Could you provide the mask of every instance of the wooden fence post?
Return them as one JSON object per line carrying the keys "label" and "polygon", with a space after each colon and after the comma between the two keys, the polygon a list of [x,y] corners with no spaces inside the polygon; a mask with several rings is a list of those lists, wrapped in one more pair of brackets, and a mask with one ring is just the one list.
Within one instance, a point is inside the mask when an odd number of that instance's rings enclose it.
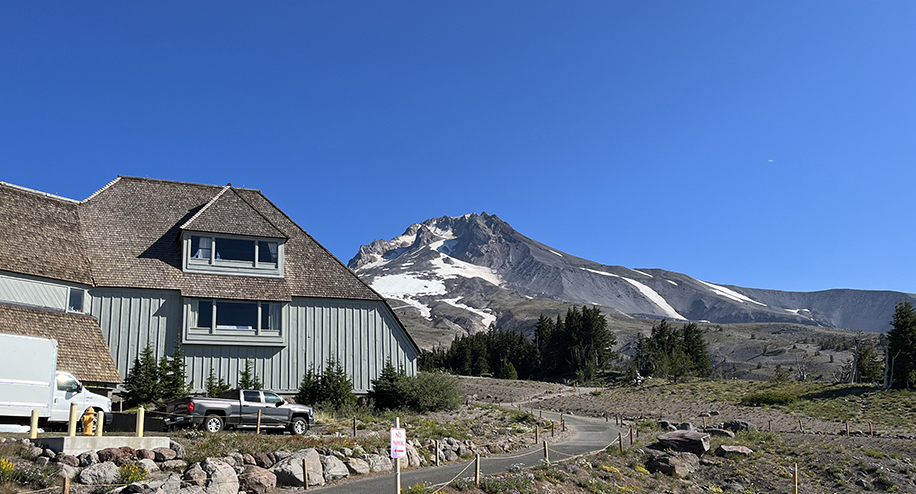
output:
{"label": "wooden fence post", "polygon": [[478,488],[479,487],[480,483],[480,453],[476,454],[475,467],[475,484]]}
{"label": "wooden fence post", "polygon": [[309,485],[308,478],[308,469],[307,458],[303,458],[302,460],[303,478],[303,486],[305,490],[308,490],[308,483]]}

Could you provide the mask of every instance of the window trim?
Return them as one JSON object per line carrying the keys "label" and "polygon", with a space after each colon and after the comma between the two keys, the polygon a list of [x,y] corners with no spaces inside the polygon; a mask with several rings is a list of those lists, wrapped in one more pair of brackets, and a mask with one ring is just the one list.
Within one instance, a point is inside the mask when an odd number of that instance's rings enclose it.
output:
{"label": "window trim", "polygon": [[[182,235],[182,268],[184,272],[207,274],[216,274],[280,278],[284,278],[285,239],[277,238],[247,236],[190,231],[184,231]],[[244,261],[216,259],[218,239],[226,239],[250,241],[254,243],[254,261]],[[210,238],[210,259],[193,258],[191,250],[192,237]],[[258,262],[260,242],[277,243],[277,263]]]}
{"label": "window trim", "polygon": [[[83,314],[87,312],[86,309],[88,298],[88,290],[80,288],[68,287],[67,295],[66,310],[67,313]],[[74,290],[82,293],[81,302],[81,306],[78,310],[71,307],[70,303]]]}
{"label": "window trim", "polygon": [[[285,327],[287,303],[275,301],[257,301],[186,297],[183,302],[182,344],[230,345],[263,346],[286,346],[287,333]],[[258,327],[250,329],[233,329],[217,327],[217,302],[255,303],[258,309],[257,318]],[[195,303],[200,301],[206,301],[211,303],[211,326],[207,328],[191,327],[192,323],[195,319],[193,308]],[[268,304],[276,305],[277,328],[268,328],[261,328],[262,312]]]}

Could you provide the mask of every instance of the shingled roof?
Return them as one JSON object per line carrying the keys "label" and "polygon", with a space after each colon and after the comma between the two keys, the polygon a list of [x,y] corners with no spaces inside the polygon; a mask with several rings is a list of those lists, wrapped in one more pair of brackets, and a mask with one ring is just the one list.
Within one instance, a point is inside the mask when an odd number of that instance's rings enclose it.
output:
{"label": "shingled roof", "polygon": [[0,270],[91,285],[90,265],[86,256],[86,244],[81,232],[77,202],[67,199],[0,182],[0,223],[3,227],[3,233],[0,238]]}
{"label": "shingled roof", "polygon": [[[339,298],[370,300],[384,300],[257,190],[132,177],[120,177],[78,205],[95,286],[108,287],[127,287],[180,290],[183,296],[285,301],[293,297]],[[286,239],[284,279],[276,279],[242,276],[184,273],[181,268],[181,234],[183,229],[228,234],[263,236]]]}
{"label": "shingled roof", "polygon": [[88,315],[58,312],[0,304],[0,333],[49,338],[57,339],[58,345],[57,365],[59,370],[69,371],[82,381],[115,384],[121,382],[117,368],[110,354],[97,320]]}

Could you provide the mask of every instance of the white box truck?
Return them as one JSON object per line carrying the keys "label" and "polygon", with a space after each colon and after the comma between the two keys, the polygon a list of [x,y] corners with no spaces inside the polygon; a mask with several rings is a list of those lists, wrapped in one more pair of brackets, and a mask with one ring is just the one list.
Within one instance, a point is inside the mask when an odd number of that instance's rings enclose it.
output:
{"label": "white box truck", "polygon": [[111,400],[107,397],[90,392],[69,372],[57,369],[57,340],[0,333],[0,421],[27,424],[33,409],[38,410],[40,422],[54,428],[65,427],[69,419],[70,403],[77,402],[78,418],[89,408],[106,413],[106,422],[111,418]]}

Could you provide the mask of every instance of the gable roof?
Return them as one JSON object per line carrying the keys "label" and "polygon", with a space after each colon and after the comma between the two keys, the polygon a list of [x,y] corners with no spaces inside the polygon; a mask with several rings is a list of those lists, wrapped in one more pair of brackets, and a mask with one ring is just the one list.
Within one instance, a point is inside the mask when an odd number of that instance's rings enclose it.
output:
{"label": "gable roof", "polygon": [[81,232],[77,202],[72,200],[0,182],[0,223],[3,227],[3,233],[0,237],[0,270],[84,284],[92,284],[90,267],[86,254],[86,244]]}
{"label": "gable roof", "polygon": [[[367,300],[384,300],[257,190],[131,177],[120,177],[79,205],[79,213],[86,239],[88,256],[92,261],[92,275],[96,286],[180,290],[183,296],[286,301],[292,297],[345,298]],[[181,241],[182,227],[196,231],[286,238],[283,279],[189,273],[182,272]]]}
{"label": "gable roof", "polygon": [[236,190],[231,188],[231,184],[225,187],[189,220],[179,227],[183,230],[190,230],[203,232],[278,238],[286,238],[284,234],[279,230],[266,218],[243,199]]}
{"label": "gable roof", "polygon": [[57,366],[59,370],[69,371],[82,381],[105,383],[120,383],[121,379],[116,366],[109,352],[97,321],[88,315],[59,312],[0,304],[0,333],[4,333],[57,339],[58,345]]}

